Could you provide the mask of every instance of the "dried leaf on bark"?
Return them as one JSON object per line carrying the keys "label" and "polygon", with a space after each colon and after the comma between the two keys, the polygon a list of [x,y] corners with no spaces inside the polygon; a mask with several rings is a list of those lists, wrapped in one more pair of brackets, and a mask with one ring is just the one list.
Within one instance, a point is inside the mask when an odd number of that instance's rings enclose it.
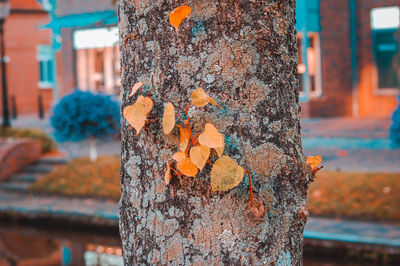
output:
{"label": "dried leaf on bark", "polygon": [[123,115],[125,118],[129,123],[136,131],[136,135],[138,135],[141,129],[144,127],[146,119],[148,114],[152,109],[153,105],[153,101],[148,97],[139,96],[136,102],[132,105],[125,107],[123,111]]}
{"label": "dried leaf on bark", "polygon": [[180,151],[178,152],[177,152],[173,155],[173,159],[178,162],[179,162],[187,158],[186,154],[184,152]]}
{"label": "dried leaf on bark", "polygon": [[318,165],[322,162],[322,157],[320,156],[308,156],[306,160],[306,161],[310,166],[313,170],[317,169]]}
{"label": "dried leaf on bark", "polygon": [[196,90],[192,92],[192,104],[196,106],[197,107],[202,107],[210,103],[216,106],[220,107],[214,100],[214,99],[207,94],[206,94],[202,88],[197,88]]}
{"label": "dried leaf on bark", "polygon": [[175,125],[175,110],[173,105],[170,102],[165,105],[165,106],[162,123],[163,127],[163,130],[166,135],[170,134],[173,129]]}
{"label": "dried leaf on bark", "polygon": [[216,153],[217,151],[218,157],[221,157],[224,151],[225,145],[225,144],[221,147],[215,148]]}
{"label": "dried leaf on bark", "polygon": [[219,148],[224,147],[224,137],[212,124],[208,123],[205,125],[205,129],[204,132],[200,135],[198,139],[200,144],[206,146],[210,148]]}
{"label": "dried leaf on bark", "polygon": [[202,145],[198,145],[196,146],[191,148],[190,153],[190,157],[193,162],[200,171],[203,169],[209,157],[210,153],[210,148],[206,146]]}
{"label": "dried leaf on bark", "polygon": [[172,176],[171,175],[171,170],[170,163],[171,162],[167,163],[167,169],[165,173],[164,179],[167,186],[169,184]]}
{"label": "dried leaf on bark", "polygon": [[180,130],[180,150],[185,153],[188,146],[190,139],[191,133],[190,135],[190,130],[182,126],[178,125],[178,126]]}
{"label": "dried leaf on bark", "polygon": [[132,97],[137,91],[138,90],[143,86],[143,82],[139,82],[135,84],[134,85],[132,88],[131,92],[128,97]]}
{"label": "dried leaf on bark", "polygon": [[187,158],[177,163],[177,167],[179,171],[183,174],[187,176],[195,177],[197,175],[198,171],[197,167],[195,165],[190,158]]}
{"label": "dried leaf on bark", "polygon": [[171,12],[169,14],[169,21],[172,26],[177,30],[182,21],[186,18],[191,14],[191,9],[190,7],[186,5],[181,5],[183,6],[178,7]]}
{"label": "dried leaf on bark", "polygon": [[211,185],[212,191],[226,191],[231,189],[239,185],[243,178],[244,174],[244,169],[240,166],[232,159],[228,156],[223,156],[214,162],[211,172]]}

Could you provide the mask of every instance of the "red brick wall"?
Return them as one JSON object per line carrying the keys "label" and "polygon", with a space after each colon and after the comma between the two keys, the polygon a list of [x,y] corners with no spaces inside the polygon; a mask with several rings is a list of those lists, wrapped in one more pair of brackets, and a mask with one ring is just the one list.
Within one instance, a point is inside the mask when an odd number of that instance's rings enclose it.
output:
{"label": "red brick wall", "polygon": [[310,116],[344,116],[351,115],[352,111],[351,72],[351,54],[350,45],[349,6],[348,1],[342,0],[321,0],[320,4],[321,28],[320,36],[321,54],[322,90],[322,96],[318,98],[310,99],[307,108]]}
{"label": "red brick wall", "polygon": [[20,139],[16,140],[12,143],[6,143],[6,141],[0,139],[0,142],[5,141],[0,144],[0,182],[7,180],[12,174],[16,173],[22,169],[26,166],[36,161],[40,158],[42,149],[40,141],[36,140],[26,139]]}
{"label": "red brick wall", "polygon": [[387,117],[391,115],[397,105],[396,95],[378,95],[376,92],[376,83],[377,77],[373,61],[371,33],[370,18],[370,11],[372,8],[388,6],[400,6],[400,0],[382,0],[378,1],[374,0],[363,0],[357,2],[358,4],[357,17],[358,21],[358,55],[359,81],[358,86],[359,108],[360,116],[367,117]]}
{"label": "red brick wall", "polygon": [[[5,23],[5,37],[6,55],[11,59],[7,66],[7,74],[8,96],[15,95],[18,114],[38,114],[38,96],[40,92],[46,95],[44,104],[47,112],[52,100],[52,93],[51,89],[41,89],[38,87],[39,77],[39,64],[37,60],[37,45],[50,45],[50,30],[41,30],[40,27],[48,23],[49,18],[47,13],[32,7],[29,12],[21,12],[14,6],[14,2],[20,4],[23,2],[27,4],[24,9],[31,6],[30,4],[37,3],[36,0],[23,0],[19,1],[13,0],[11,3],[11,12]],[[9,100],[10,113],[11,111],[11,100]],[[0,113],[2,109],[2,104],[0,101]]]}

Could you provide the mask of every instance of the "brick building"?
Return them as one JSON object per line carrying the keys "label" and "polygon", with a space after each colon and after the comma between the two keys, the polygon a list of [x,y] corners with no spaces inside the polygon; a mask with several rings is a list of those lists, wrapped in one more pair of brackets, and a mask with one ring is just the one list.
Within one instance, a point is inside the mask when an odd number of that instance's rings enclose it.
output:
{"label": "brick building", "polygon": [[[338,116],[383,117],[390,116],[398,104],[397,97],[400,93],[398,77],[400,71],[398,47],[400,18],[399,10],[400,0],[357,0],[298,0],[297,23],[299,46],[299,70],[303,83],[300,99],[303,117]],[[303,39],[304,35],[308,35],[308,40]]]}
{"label": "brick building", "polygon": [[[399,34],[399,14],[400,0],[297,0],[297,20],[299,60],[298,68],[301,81],[300,99],[303,117],[351,116],[370,117],[389,117],[398,103],[396,98],[400,93],[398,77],[400,71],[398,46]],[[20,24],[20,35],[6,28],[6,33],[14,35],[7,38],[7,53],[11,59],[8,72],[10,91],[16,95],[18,108],[21,113],[35,113],[37,109],[37,97],[39,93],[43,95],[47,108],[52,95],[56,100],[76,88],[118,94],[120,73],[116,8],[111,0],[67,0],[11,0],[12,4],[24,2],[30,3],[40,10],[33,15],[26,12],[19,16],[26,22],[27,17],[38,19],[35,23],[29,23],[29,27]],[[25,76],[32,76],[30,81],[22,81],[19,70],[24,64],[13,60],[11,42],[19,35],[25,38],[35,38],[36,43],[22,38],[19,43],[35,43],[30,48],[30,53],[45,62],[39,64],[36,58],[32,62],[31,71]],[[23,33],[37,28],[39,23],[45,29],[36,35]],[[17,16],[15,8],[7,22],[7,28]],[[51,64],[56,66],[56,75],[49,71]],[[35,89],[26,90],[26,84],[37,85]],[[50,13],[50,22],[46,24],[47,18],[46,5]],[[52,46],[48,47],[50,37]],[[42,8],[37,2],[42,2]]]}
{"label": "brick building", "polygon": [[[5,22],[4,28],[5,52],[8,63],[6,64],[7,72],[8,97],[10,110],[14,100],[18,114],[38,114],[38,103],[39,95],[43,96],[42,97],[45,110],[49,110],[52,99],[52,92],[53,82],[50,47],[51,33],[49,30],[42,30],[41,26],[49,22],[48,10],[35,0],[10,0],[10,13]],[[2,109],[2,102],[0,102],[0,114]]]}

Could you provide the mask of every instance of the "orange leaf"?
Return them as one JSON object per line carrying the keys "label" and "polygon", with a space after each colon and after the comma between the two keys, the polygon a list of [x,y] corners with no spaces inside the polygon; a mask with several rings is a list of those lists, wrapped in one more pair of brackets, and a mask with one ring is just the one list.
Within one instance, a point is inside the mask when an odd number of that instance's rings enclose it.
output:
{"label": "orange leaf", "polygon": [[131,92],[128,97],[132,97],[137,91],[138,90],[143,86],[143,82],[139,82],[135,84],[132,88]]}
{"label": "orange leaf", "polygon": [[202,145],[198,145],[196,146],[191,148],[190,153],[190,157],[193,162],[196,166],[198,168],[202,171],[209,157],[210,153],[210,148],[206,146]]}
{"label": "orange leaf", "polygon": [[214,162],[211,172],[211,183],[212,191],[226,191],[231,189],[239,185],[243,178],[244,174],[244,170],[241,166],[237,165],[235,161],[228,156],[223,156]]}
{"label": "orange leaf", "polygon": [[165,106],[162,123],[163,125],[163,129],[164,133],[168,135],[173,129],[175,125],[175,113],[174,106],[170,102],[165,105]]}
{"label": "orange leaf", "polygon": [[167,169],[165,173],[164,179],[167,186],[169,184],[172,176],[171,175],[171,170],[170,163],[167,163]]}
{"label": "orange leaf", "polygon": [[178,7],[171,12],[169,14],[169,21],[171,25],[175,27],[176,31],[177,30],[182,21],[186,18],[191,14],[191,9],[190,7],[186,5],[181,5],[183,6]]}
{"label": "orange leaf", "polygon": [[187,158],[186,154],[184,152],[180,151],[178,152],[177,152],[173,155],[173,159],[178,162],[179,162]]}
{"label": "orange leaf", "polygon": [[197,168],[190,158],[187,158],[183,160],[179,162],[178,161],[177,167],[179,171],[185,175],[195,177],[198,172],[198,170]]}
{"label": "orange leaf", "polygon": [[322,157],[320,156],[308,156],[306,159],[306,161],[310,166],[313,170],[317,168],[318,166],[322,161]]}
{"label": "orange leaf", "polygon": [[219,107],[220,107],[214,100],[214,99],[207,94],[206,94],[202,88],[197,88],[196,90],[192,92],[191,97],[192,95],[192,104],[196,106],[197,107],[202,107],[210,103]]}
{"label": "orange leaf", "polygon": [[183,152],[185,152],[188,146],[190,139],[191,135],[190,134],[190,130],[182,126],[178,125],[178,126],[180,130],[180,150]]}
{"label": "orange leaf", "polygon": [[200,135],[198,139],[200,144],[204,145],[210,148],[217,148],[224,147],[224,137],[212,124],[208,123],[205,125],[205,129],[204,132]]}
{"label": "orange leaf", "polygon": [[215,149],[216,153],[217,151],[218,157],[221,157],[224,151],[224,146],[216,148]]}

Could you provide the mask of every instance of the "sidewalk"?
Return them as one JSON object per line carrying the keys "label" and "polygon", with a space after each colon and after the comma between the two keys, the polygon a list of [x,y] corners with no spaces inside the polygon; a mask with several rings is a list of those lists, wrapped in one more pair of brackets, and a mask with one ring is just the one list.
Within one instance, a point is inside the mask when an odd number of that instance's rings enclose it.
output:
{"label": "sidewalk", "polygon": [[[16,193],[0,190],[0,216],[10,216],[18,218],[62,220],[68,222],[77,223],[92,223],[97,225],[118,226],[118,214],[119,208],[117,202],[109,200],[85,199],[61,197],[40,196],[36,196],[28,194]],[[359,222],[339,221],[325,218],[311,217],[307,223],[304,233],[305,239],[352,243],[361,246],[365,244],[389,248],[397,254],[400,254],[400,226],[394,225]]]}

